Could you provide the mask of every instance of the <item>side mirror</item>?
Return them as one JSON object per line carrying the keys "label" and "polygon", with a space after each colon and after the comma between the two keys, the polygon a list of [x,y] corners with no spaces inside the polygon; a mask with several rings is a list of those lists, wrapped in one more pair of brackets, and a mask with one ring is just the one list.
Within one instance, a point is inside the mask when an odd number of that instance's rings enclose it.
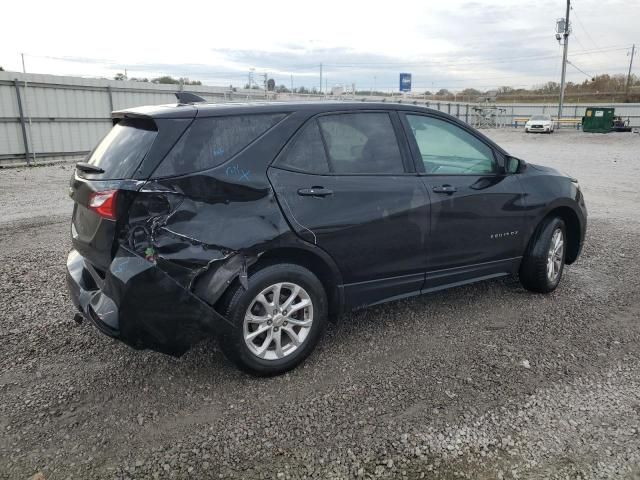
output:
{"label": "side mirror", "polygon": [[522,160],[515,157],[507,157],[505,161],[505,169],[506,173],[513,174],[521,173],[526,167],[526,161]]}

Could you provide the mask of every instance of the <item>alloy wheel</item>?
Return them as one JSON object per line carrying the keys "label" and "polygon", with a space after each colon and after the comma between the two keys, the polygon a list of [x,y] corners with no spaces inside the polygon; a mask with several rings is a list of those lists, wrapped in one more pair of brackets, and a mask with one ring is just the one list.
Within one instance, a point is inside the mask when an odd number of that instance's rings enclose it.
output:
{"label": "alloy wheel", "polygon": [[562,230],[558,228],[554,232],[551,239],[547,262],[547,277],[550,282],[555,282],[560,274],[564,258],[564,238]]}
{"label": "alloy wheel", "polygon": [[310,296],[304,288],[294,283],[282,282],[270,286],[261,291],[251,302],[246,312],[243,324],[245,344],[254,355],[264,360],[277,360],[290,355],[301,347],[309,335],[313,321],[313,303]]}

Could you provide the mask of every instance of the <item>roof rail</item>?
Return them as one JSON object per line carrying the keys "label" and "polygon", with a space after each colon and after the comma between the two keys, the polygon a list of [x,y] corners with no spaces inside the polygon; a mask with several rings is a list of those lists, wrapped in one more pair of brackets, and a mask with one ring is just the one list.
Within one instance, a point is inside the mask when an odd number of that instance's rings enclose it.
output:
{"label": "roof rail", "polygon": [[176,92],[175,95],[177,98],[179,104],[191,104],[195,103],[206,102],[206,100],[195,94],[187,92],[182,91],[180,92]]}

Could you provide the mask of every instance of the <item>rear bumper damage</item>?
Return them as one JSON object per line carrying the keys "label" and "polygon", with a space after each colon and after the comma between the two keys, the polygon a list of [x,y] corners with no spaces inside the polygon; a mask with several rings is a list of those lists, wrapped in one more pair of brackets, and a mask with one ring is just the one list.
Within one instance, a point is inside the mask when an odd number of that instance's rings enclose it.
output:
{"label": "rear bumper damage", "polygon": [[137,349],[147,348],[176,356],[182,355],[195,343],[216,333],[221,327],[231,325],[225,318],[216,312],[213,308],[171,277],[156,265],[121,245],[107,271],[99,272],[74,249],[69,253],[67,261],[67,283],[72,301],[82,316],[92,322],[101,332],[118,339]]}

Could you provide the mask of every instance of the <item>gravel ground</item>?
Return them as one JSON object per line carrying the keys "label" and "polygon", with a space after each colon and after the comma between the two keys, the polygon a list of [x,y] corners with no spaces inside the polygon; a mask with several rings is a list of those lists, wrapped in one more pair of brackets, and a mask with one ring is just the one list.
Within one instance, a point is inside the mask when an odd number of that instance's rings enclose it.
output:
{"label": "gravel ground", "polygon": [[273,379],[254,379],[238,372],[226,362],[213,343],[204,343],[178,360],[153,352],[137,352],[104,336],[87,324],[75,325],[64,285],[64,258],[69,247],[66,190],[70,166],[0,171],[1,238],[0,266],[0,479],[30,478],[41,471],[44,478],[395,478],[640,478],[640,267],[638,194],[640,135],[590,135],[573,132],[528,136],[516,131],[493,131],[488,134],[517,156],[563,169],[581,179],[591,216],[583,257],[566,269],[562,285],[551,295],[528,294],[513,279],[487,282],[361,311],[328,332],[328,336],[302,368]]}
{"label": "gravel ground", "polygon": [[[68,196],[68,190],[69,180],[73,171],[73,165],[66,164],[51,166],[42,166],[31,168],[13,168],[0,170],[0,204],[2,211],[0,218],[0,227],[4,228],[7,224],[16,223],[33,224],[34,221],[43,221],[47,223],[53,220],[68,220],[72,210],[72,204]],[[25,199],[25,192],[29,193]]]}

